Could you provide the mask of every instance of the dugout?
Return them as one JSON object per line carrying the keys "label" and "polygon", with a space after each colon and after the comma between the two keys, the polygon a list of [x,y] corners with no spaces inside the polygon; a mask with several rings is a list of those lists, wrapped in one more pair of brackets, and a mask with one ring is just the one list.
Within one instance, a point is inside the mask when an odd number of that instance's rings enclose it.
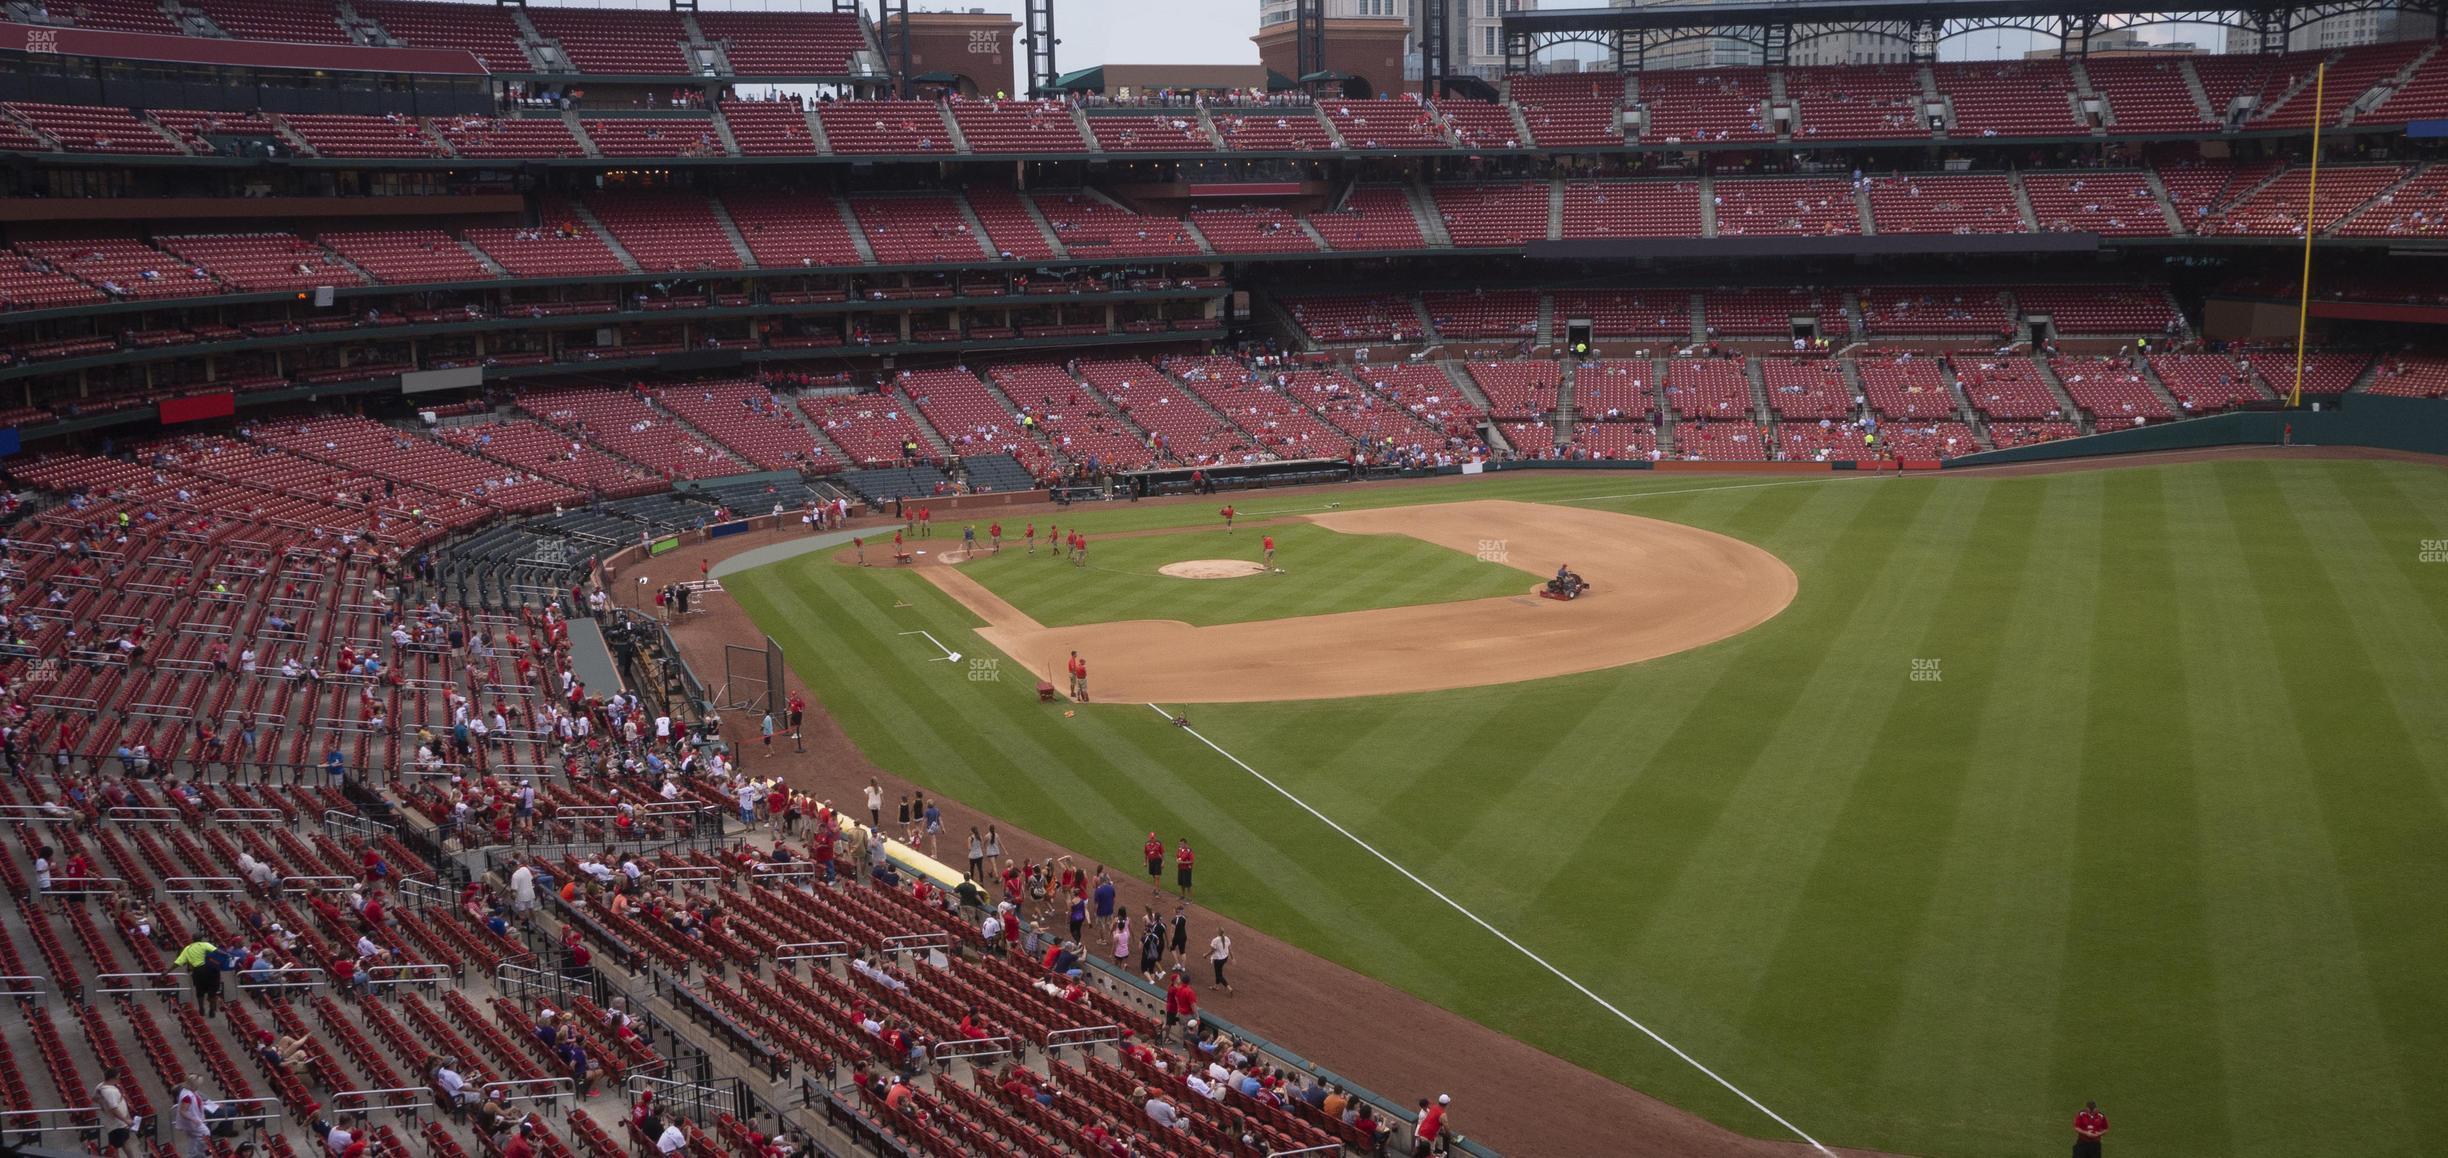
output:
{"label": "dugout", "polygon": [[1381,473],[1338,459],[1310,459],[1188,468],[1174,468],[1142,471],[1123,476],[1132,497],[1149,497],[1189,494],[1200,488],[1194,487],[1194,475],[1204,479],[1208,491],[1223,492],[1351,481]]}

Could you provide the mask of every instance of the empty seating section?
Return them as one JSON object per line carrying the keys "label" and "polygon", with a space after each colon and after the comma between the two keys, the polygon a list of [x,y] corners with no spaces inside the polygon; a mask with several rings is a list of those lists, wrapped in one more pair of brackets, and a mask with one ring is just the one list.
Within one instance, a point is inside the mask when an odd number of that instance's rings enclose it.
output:
{"label": "empty seating section", "polygon": [[748,468],[739,460],[687,433],[673,419],[650,406],[644,398],[628,388],[574,387],[528,392],[518,399],[519,409],[672,479],[694,479],[742,473]]}
{"label": "empty seating section", "polygon": [[722,204],[761,268],[779,268],[797,266],[855,266],[862,260],[836,202],[828,195],[767,188],[754,191],[739,190],[723,194]]}
{"label": "empty seating section", "polygon": [[1436,107],[1458,146],[1466,148],[1522,148],[1526,143],[1508,105],[1454,98],[1436,101]]}
{"label": "empty seating section", "polygon": [[285,420],[264,423],[255,429],[255,439],[330,466],[363,471],[394,484],[409,485],[511,511],[540,511],[581,497],[567,486],[520,472],[393,427],[362,418],[334,417],[295,423]]}
{"label": "empty seating section", "polygon": [[734,73],[743,76],[838,76],[853,73],[853,57],[867,47],[857,12],[704,10],[696,12],[695,21],[705,39],[721,45]]}
{"label": "empty seating section", "polygon": [[719,103],[719,112],[728,126],[742,156],[811,155],[818,151],[804,112],[797,104],[787,101],[724,100]]}
{"label": "empty seating section", "polygon": [[611,10],[538,6],[527,12],[530,20],[541,35],[556,42],[573,65],[584,73],[682,75],[692,71],[680,46],[688,36],[676,12],[647,10]]}
{"label": "empty seating section", "polygon": [[1224,254],[1315,252],[1320,248],[1294,216],[1284,210],[1268,207],[1193,210],[1190,216],[1191,223],[1217,253]]}
{"label": "empty seating section", "polygon": [[589,209],[596,219],[635,260],[647,272],[737,269],[743,264],[717,219],[711,202],[704,195],[693,192],[636,190],[590,198]]}
{"label": "empty seating section", "polygon": [[1446,339],[1518,338],[1534,336],[1538,327],[1539,294],[1527,291],[1488,291],[1466,292],[1438,291],[1423,295],[1423,305],[1438,333]]}
{"label": "empty seating section", "polygon": [[1137,470],[1151,465],[1156,457],[1147,437],[1139,433],[1096,393],[1059,367],[1036,362],[993,367],[989,376],[1020,413],[1030,416],[1053,448],[1068,459],[1110,470]]}
{"label": "empty seating section", "polygon": [[444,155],[441,144],[426,133],[420,122],[396,115],[384,116],[284,113],[281,121],[317,154],[324,157],[373,159],[438,157]]}
{"label": "empty seating section", "polygon": [[2264,56],[2253,54],[2226,54],[2194,57],[2188,62],[2199,81],[2215,118],[2222,124],[2228,122],[2230,111],[2239,100],[2249,98],[2256,109],[2265,107],[2299,77],[2310,77],[2323,52]]}
{"label": "empty seating section", "polygon": [[465,229],[463,236],[515,277],[568,277],[621,274],[626,270],[617,257],[591,230],[565,221],[545,226],[516,228],[490,227]]}
{"label": "empty seating section", "polygon": [[1766,108],[1772,85],[1768,71],[1757,69],[1698,70],[1661,70],[1642,73],[1638,79],[1638,102],[1647,112],[1640,139],[1649,143],[1691,143],[1721,141],[1772,140],[1776,133]]}
{"label": "empty seating section", "polygon": [[1152,365],[1136,359],[1099,360],[1087,358],[1080,363],[1080,376],[1106,398],[1116,411],[1148,432],[1168,458],[1182,466],[1258,461],[1267,457],[1246,433],[1200,404],[1185,388]]}
{"label": "empty seating section", "polygon": [[470,158],[573,158],[585,156],[584,149],[561,117],[470,117],[435,118],[431,123],[433,131],[459,156]]}
{"label": "empty seating section", "polygon": [[949,109],[971,153],[1080,153],[1086,150],[1069,105],[1060,101],[1008,101],[955,99],[949,102]]}
{"label": "empty seating section", "polygon": [[2200,414],[2220,412],[2242,404],[2267,401],[2270,397],[2256,386],[2247,370],[2229,356],[2209,354],[2166,354],[2149,356],[2148,364],[2185,413]]}
{"label": "empty seating section", "polygon": [[180,34],[183,30],[158,5],[145,0],[77,0],[72,4],[62,4],[59,10],[46,9],[54,21],[65,21],[78,27],[159,34]]}
{"label": "empty seating section", "polygon": [[1123,115],[1087,116],[1087,123],[1099,149],[1107,153],[1209,151],[1217,147],[1196,116],[1173,113],[1160,113],[1151,115]]}
{"label": "empty seating section", "polygon": [[502,419],[480,425],[447,427],[437,432],[444,440],[471,452],[499,460],[587,492],[613,497],[659,492],[668,484],[655,474],[545,423],[523,419]]}
{"label": "empty seating section", "polygon": [[2087,232],[2110,236],[2168,236],[2172,230],[2161,204],[2146,175],[2132,172],[2024,173],[2021,179],[2040,232]]}
{"label": "empty seating section", "polygon": [[[2328,66],[2326,84],[2326,108],[2321,119],[2333,126],[2374,86],[2393,78],[2429,46],[2423,41],[2410,41],[2353,47],[2342,51]],[[2250,128],[2308,128],[2315,120],[2316,86],[2305,83],[2289,98],[2255,119]],[[2281,73],[2282,86],[2298,75],[2310,78],[2317,56],[2303,62],[2303,73]]]}
{"label": "empty seating section", "polygon": [[2021,233],[2027,230],[2008,178],[2002,174],[1932,174],[1872,178],[1868,192],[1876,231],[1882,234],[1930,234]]}
{"label": "empty seating section", "polygon": [[1596,291],[1560,292],[1554,295],[1554,314],[1559,328],[1575,320],[1589,320],[1595,337],[1639,337],[1688,339],[1694,331],[1690,295],[1684,291],[1664,290],[1656,291]]}
{"label": "empty seating section", "polygon": [[906,403],[898,395],[873,393],[802,397],[799,407],[808,420],[858,466],[887,465],[905,461],[912,447],[921,460],[936,457],[925,431],[918,424]]}
{"label": "empty seating section", "polygon": [[1619,146],[1625,143],[1621,114],[1624,97],[1624,77],[1613,72],[1582,75],[1516,77],[1509,81],[1509,91],[1536,146],[1547,148],[1582,146]]}
{"label": "empty seating section", "polygon": [[293,0],[198,0],[197,5],[215,24],[235,39],[323,44],[347,44],[351,42],[331,6],[315,3],[298,3]]}
{"label": "empty seating section", "polygon": [[1442,149],[1450,146],[1430,107],[1414,98],[1389,100],[1326,100],[1318,106],[1347,147],[1364,150],[1383,149]]}
{"label": "empty seating section", "polygon": [[1893,358],[1864,358],[1855,363],[1867,404],[1881,419],[1900,420],[1954,419],[1960,411],[1956,399],[1937,360],[1906,355]]}
{"label": "empty seating section", "polygon": [[2448,358],[2424,355],[2390,355],[2382,358],[2367,392],[2377,395],[2418,398],[2448,398]]}
{"label": "empty seating section", "polygon": [[1238,151],[1319,151],[1333,148],[1333,141],[1312,108],[1269,109],[1264,108],[1245,111],[1215,110],[1210,117],[1227,148]]}
{"label": "empty seating section", "polygon": [[[2360,354],[2308,353],[2302,361],[2302,392],[2307,396],[2331,396],[2345,394],[2370,364],[2370,357]],[[2296,360],[2291,350],[2247,353],[2244,359],[2267,392],[2276,397],[2287,397],[2294,389]]]}
{"label": "empty seating section", "polygon": [[816,109],[829,149],[836,154],[911,154],[950,153],[954,149],[939,106],[925,101],[821,102]]}
{"label": "empty seating section", "polygon": [[775,397],[763,383],[728,380],[673,385],[657,392],[656,401],[697,430],[761,470],[802,471],[839,468],[847,464],[832,460],[808,429],[788,413],[790,400]]}
{"label": "empty seating section", "polygon": [[271,292],[303,289],[326,285],[363,285],[364,279],[328,255],[322,248],[292,233],[205,235],[157,238],[159,247],[203,269],[240,292]]}
{"label": "empty seating section", "polygon": [[1076,258],[1196,255],[1203,251],[1179,219],[1137,214],[1092,192],[1067,194],[1038,193],[1029,195],[1066,250]]}
{"label": "empty seating section", "polygon": [[582,126],[599,154],[608,158],[635,157],[719,157],[727,154],[710,118],[691,116],[667,118],[585,118]]}
{"label": "empty seating section", "polygon": [[1785,69],[1785,91],[1795,110],[1796,140],[1873,140],[1929,137],[1930,131],[1924,110],[1925,98],[1916,68],[1881,66],[1843,66]]}
{"label": "empty seating section", "polygon": [[2356,124],[2391,124],[2448,117],[2448,61],[2435,53],[2401,86],[2392,91],[2376,109],[2356,114]]}
{"label": "empty seating section", "polygon": [[123,238],[86,239],[18,242],[18,252],[44,261],[56,272],[71,276],[115,298],[148,299],[193,296],[225,292],[202,268],[135,240]]}
{"label": "empty seating section", "polygon": [[1801,421],[1814,423],[1821,419],[1842,420],[1852,416],[1854,389],[1844,376],[1842,365],[1834,359],[1765,357],[1759,360],[1759,368],[1770,411],[1780,422]]}
{"label": "empty seating section", "polygon": [[[2311,181],[2310,167],[2291,169],[2202,224],[2198,232],[2206,234],[2276,236],[2303,236],[2307,194]],[[2313,229],[2317,233],[2324,232],[2407,174],[2405,166],[2324,165],[2320,171]]]}
{"label": "empty seating section", "polygon": [[1495,418],[1512,420],[1545,419],[1557,411],[1561,377],[1557,363],[1544,359],[1526,362],[1470,362],[1466,367],[1469,376],[1489,402],[1489,414]]}
{"label": "empty seating section", "polygon": [[1654,420],[1658,415],[1656,367],[1648,358],[1624,360],[1603,360],[1581,364],[1574,373],[1573,408],[1576,421]]}
{"label": "empty seating section", "polygon": [[2092,90],[2103,95],[2115,122],[2113,131],[2120,134],[2201,133],[2213,127],[2213,122],[2205,120],[2177,60],[2102,57],[2085,60],[2084,67]]}
{"label": "empty seating section", "polygon": [[534,67],[520,46],[523,37],[507,7],[489,4],[446,3],[435,0],[353,0],[352,7],[360,16],[375,20],[390,37],[409,46],[424,48],[463,49],[477,55],[490,70],[499,73],[528,72]]}
{"label": "empty seating section", "polygon": [[1667,406],[1679,420],[1741,421],[1756,417],[1756,406],[1743,359],[1701,359],[1679,358],[1666,361],[1665,395]]}
{"label": "empty seating section", "polygon": [[2049,358],[2049,367],[2077,407],[2100,429],[2168,419],[2175,417],[2175,410],[2155,391],[2143,373],[2122,357],[2060,357]]}
{"label": "empty seating section", "polygon": [[1312,213],[1306,220],[1333,249],[1341,250],[1417,249],[1426,245],[1408,194],[1402,187],[1357,186],[1340,208]]}
{"label": "empty seating section", "polygon": [[1770,457],[1771,446],[1763,427],[1753,422],[1741,420],[1678,422],[1673,429],[1673,457],[1693,461],[1732,462],[1767,461]]}
{"label": "empty seating section", "polygon": [[0,310],[25,310],[58,308],[102,302],[107,297],[101,290],[64,274],[53,271],[45,261],[16,254],[0,254]]}
{"label": "empty seating section", "polygon": [[1697,181],[1569,181],[1564,184],[1561,226],[1562,238],[1699,237],[1703,235],[1702,211]]}
{"label": "empty seating section", "polygon": [[989,255],[960,210],[958,202],[951,196],[920,195],[903,197],[853,196],[848,201],[877,260],[887,263],[926,263],[975,262]]}
{"label": "empty seating section", "polygon": [[1825,306],[1818,293],[1810,290],[1765,289],[1761,290],[1715,290],[1704,294],[1702,310],[1705,327],[1712,336],[1790,338],[1796,319],[1819,320]]}
{"label": "empty seating section", "polygon": [[1392,340],[1402,333],[1416,339],[1424,332],[1411,297],[1353,295],[1321,295],[1282,299],[1282,306],[1309,337],[1320,342],[1368,342]]}
{"label": "empty seating section", "polygon": [[2058,335],[2133,335],[2160,336],[2168,333],[2181,316],[2164,289],[2109,286],[2049,286],[2017,288],[2013,293],[2022,316],[2049,315],[2052,327]]}
{"label": "empty seating section", "polygon": [[1870,335],[1946,335],[1969,334],[2003,338],[2011,333],[2012,323],[1996,287],[1935,287],[1903,286],[1864,288],[1859,295],[1860,316]]}
{"label": "empty seating section", "polygon": [[896,389],[909,398],[956,456],[964,457],[996,453],[1009,454],[1034,476],[1043,477],[1052,468],[1053,454],[991,390],[965,369],[902,371],[895,380]]}
{"label": "empty seating section", "polygon": [[[1494,424],[1499,433],[1517,456],[1536,459],[1558,457],[1555,428],[1546,421],[1534,422],[1500,422]],[[1619,424],[1649,432],[1654,446],[1654,430],[1645,424]]]}
{"label": "empty seating section", "polygon": [[176,155],[181,149],[127,110],[92,106],[10,102],[3,107],[70,152]]}
{"label": "empty seating section", "polygon": [[194,152],[200,155],[211,155],[219,150],[207,138],[218,135],[277,138],[278,130],[266,114],[207,110],[152,109],[147,115],[174,133]]}
{"label": "empty seating section", "polygon": [[2036,364],[2026,356],[2003,356],[1982,358],[1958,356],[1950,360],[1962,393],[1973,409],[1985,419],[2026,420],[2067,420],[2071,417],[2042,378]]}
{"label": "empty seating section", "polygon": [[1971,453],[1980,450],[1973,430],[1963,422],[1954,420],[1924,421],[1918,419],[1908,422],[1886,422],[1877,430],[1878,444],[1900,461],[1936,461]]}
{"label": "empty seating section", "polygon": [[2332,229],[2334,236],[2363,237],[2432,237],[2448,234],[2448,167],[2433,165],[2403,184],[2378,196],[2350,219]]}
{"label": "empty seating section", "polygon": [[1000,187],[981,186],[968,189],[966,196],[972,211],[986,231],[988,243],[999,255],[1007,254],[1020,259],[1032,260],[1052,258],[1055,254],[1037,220],[1018,193]]}
{"label": "empty seating section", "polygon": [[1953,115],[1948,135],[1954,139],[2000,136],[2072,136],[2088,132],[2087,126],[2076,119],[2072,97],[2074,86],[2070,68],[2064,60],[2026,60],[2020,61],[1939,64],[1930,67],[1939,91],[1950,99]]}
{"label": "empty seating section", "polygon": [[2250,162],[2211,161],[2159,167],[2158,172],[2170,200],[2187,229],[2198,231],[2217,211],[2283,170],[2288,163],[2282,159]]}
{"label": "empty seating section", "polygon": [[1441,223],[1457,247],[1519,247],[1525,242],[1548,237],[1550,214],[1550,187],[1545,183],[1487,184],[1439,184],[1430,188]]}
{"label": "empty seating section", "polygon": [[[1659,439],[1657,427],[1646,421],[1592,421],[1584,419],[1575,424],[1570,446],[1594,458],[1621,460],[1654,460],[1658,458]],[[1548,441],[1552,443],[1552,431],[1548,431]],[[1520,444],[1516,441],[1516,450],[1522,450]],[[1534,438],[1536,433],[1524,432]]]}
{"label": "empty seating section", "polygon": [[325,232],[317,238],[318,243],[344,258],[382,283],[399,284],[487,280],[493,276],[458,240],[442,230],[418,229],[414,230]]}
{"label": "empty seating section", "polygon": [[1259,447],[1284,460],[1343,458],[1354,448],[1349,440],[1294,397],[1290,389],[1262,380],[1229,357],[1169,358],[1163,367],[1228,419],[1246,431]]}
{"label": "empty seating section", "polygon": [[1718,236],[1812,236],[1860,234],[1860,216],[1851,184],[1840,178],[1760,178],[1756,179],[1719,179],[1713,185],[1716,202],[1716,231]]}
{"label": "empty seating section", "polygon": [[38,136],[30,129],[0,112],[0,149],[28,152],[46,152],[54,148],[50,142]]}

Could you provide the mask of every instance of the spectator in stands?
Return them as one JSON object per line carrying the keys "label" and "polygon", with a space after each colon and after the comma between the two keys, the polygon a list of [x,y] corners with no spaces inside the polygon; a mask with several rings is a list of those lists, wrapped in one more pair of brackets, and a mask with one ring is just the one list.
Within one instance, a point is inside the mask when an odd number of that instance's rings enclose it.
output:
{"label": "spectator in stands", "polygon": [[268,1030],[258,1031],[254,1054],[268,1066],[287,1071],[304,1079],[310,1077],[312,1058],[307,1048],[310,1038],[304,1034],[282,1038]]}
{"label": "spectator in stands", "polygon": [[[178,1139],[181,1158],[209,1158],[210,1148],[211,1124],[207,1116],[200,1075],[189,1073],[176,1092],[172,1126]],[[334,1149],[335,1156],[342,1153]]]}
{"label": "spectator in stands", "polygon": [[106,1154],[115,1153],[120,1158],[131,1158],[129,1144],[135,1124],[135,1114],[123,1087],[126,1077],[124,1070],[112,1065],[105,1069],[103,1081],[93,1088],[92,1095],[97,1125],[102,1135],[102,1147]]}
{"label": "spectator in stands", "polygon": [[221,1007],[223,962],[214,943],[199,937],[181,949],[173,961],[174,968],[188,970],[200,1010],[208,1019],[218,1015]]}

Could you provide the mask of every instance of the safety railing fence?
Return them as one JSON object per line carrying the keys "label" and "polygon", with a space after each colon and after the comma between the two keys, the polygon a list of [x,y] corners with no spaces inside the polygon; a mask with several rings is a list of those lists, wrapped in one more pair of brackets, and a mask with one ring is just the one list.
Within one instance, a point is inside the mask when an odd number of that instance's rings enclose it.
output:
{"label": "safety railing fence", "polygon": [[332,1093],[324,1108],[335,1116],[356,1112],[394,1112],[403,1116],[421,1110],[431,1109],[436,1107],[432,1088],[424,1086],[346,1090]]}
{"label": "safety railing fence", "polygon": [[0,999],[20,999],[40,1004],[53,995],[54,988],[49,977],[38,975],[0,976]]}
{"label": "safety railing fence", "polygon": [[556,1112],[564,1116],[578,1096],[578,1089],[573,1079],[565,1077],[496,1080],[483,1086],[481,1091],[487,1098],[500,1101],[505,1105],[541,1105],[547,1112]]}
{"label": "safety railing fence", "polygon": [[91,1106],[0,1110],[0,1140],[5,1140],[10,1149],[42,1144],[47,1134],[54,1131],[82,1133],[95,1129],[98,1122],[98,1110]]}
{"label": "safety railing fence", "polygon": [[182,876],[163,878],[158,889],[159,894],[170,896],[210,896],[243,895],[247,890],[247,883],[239,877],[223,877]]}
{"label": "safety railing fence", "polygon": [[186,992],[187,986],[176,973],[110,973],[96,975],[89,980],[84,992],[89,996],[143,996],[148,995],[174,997]]}
{"label": "safety railing fence", "polygon": [[455,980],[459,974],[458,968],[440,963],[411,963],[405,964],[368,966],[358,972],[365,985],[372,988],[382,988],[408,984],[440,985]]}
{"label": "safety railing fence", "polygon": [[235,987],[242,991],[266,993],[277,996],[292,996],[301,991],[328,988],[329,978],[325,970],[318,968],[302,968],[293,966],[275,970],[238,972],[236,976]]}

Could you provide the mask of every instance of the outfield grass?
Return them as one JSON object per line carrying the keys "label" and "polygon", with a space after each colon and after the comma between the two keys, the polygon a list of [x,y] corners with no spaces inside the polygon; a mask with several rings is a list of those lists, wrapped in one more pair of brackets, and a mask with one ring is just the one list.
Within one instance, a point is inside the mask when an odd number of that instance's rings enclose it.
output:
{"label": "outfield grass", "polygon": [[[1344,534],[1306,524],[1263,528],[1241,527],[1230,535],[1219,529],[1128,538],[1091,537],[1089,567],[1076,569],[1041,547],[1035,556],[1007,541],[1004,550],[962,563],[963,570],[1044,626],[1140,619],[1173,619],[1199,626],[1521,594],[1537,585],[1534,575],[1405,536]],[[1187,580],[1158,573],[1166,563],[1206,559],[1260,560],[1262,539],[1271,534],[1276,541],[1279,573],[1224,580]]]}
{"label": "outfield grass", "polygon": [[[2448,1146],[2448,564],[2418,562],[2423,540],[2448,536],[2448,473],[2395,463],[2249,461],[2020,478],[1753,480],[1563,474],[1365,493],[1350,503],[1616,495],[1587,505],[1701,525],[1775,550],[1801,577],[1787,612],[1734,640],[1635,667],[1520,685],[1357,701],[1201,706],[1199,729],[1824,1141],[1935,1155],[2061,1155],[2082,1098],[2102,1100],[2125,1153],[2418,1155]],[[1187,834],[1202,851],[1202,903],[1742,1131],[1775,1137],[1775,1126],[1143,707],[1101,704],[1066,721],[1018,685],[971,684],[898,631],[923,627],[978,650],[966,613],[908,571],[842,568],[810,556],[728,581],[856,740],[881,765],[1083,851],[1128,863],[1147,830]],[[1082,517],[1089,532],[1206,518],[1204,508],[1121,508]],[[1290,491],[1244,508],[1252,518],[1320,500]]]}

